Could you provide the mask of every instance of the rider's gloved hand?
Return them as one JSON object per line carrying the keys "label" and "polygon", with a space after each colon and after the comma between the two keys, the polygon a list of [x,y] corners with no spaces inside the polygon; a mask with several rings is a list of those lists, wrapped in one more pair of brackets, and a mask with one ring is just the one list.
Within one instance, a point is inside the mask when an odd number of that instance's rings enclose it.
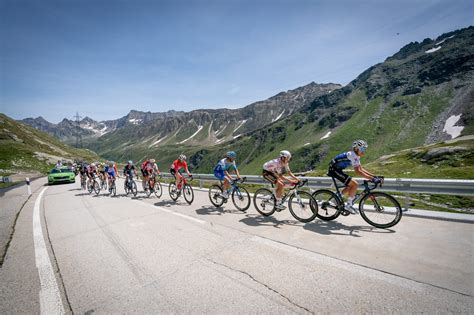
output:
{"label": "rider's gloved hand", "polygon": [[371,181],[376,184],[381,183],[381,178],[380,178],[376,176],[374,177],[373,177]]}

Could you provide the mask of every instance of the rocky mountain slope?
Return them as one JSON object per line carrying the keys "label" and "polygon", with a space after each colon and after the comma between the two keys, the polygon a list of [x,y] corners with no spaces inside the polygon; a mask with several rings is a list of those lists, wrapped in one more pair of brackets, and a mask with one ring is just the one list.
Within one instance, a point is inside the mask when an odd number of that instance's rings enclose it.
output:
{"label": "rocky mountain slope", "polygon": [[69,161],[71,162],[76,159],[95,160],[99,158],[96,154],[88,150],[72,148],[50,135],[31,127],[16,121],[3,114],[0,114],[0,176],[15,174],[22,172],[32,174],[30,173],[42,174],[46,173],[58,160]]}
{"label": "rocky mountain slope", "polygon": [[[264,101],[259,101],[239,109],[196,110],[191,112],[173,111],[162,113],[143,112],[132,110],[128,115],[116,120],[98,122],[88,117],[80,121],[79,132],[87,146],[103,154],[117,145],[122,145],[125,135],[129,145],[138,144],[152,146],[160,144],[178,145],[183,144],[200,146],[205,145],[214,145],[237,138],[244,133],[249,132],[290,115],[300,108],[307,105],[316,97],[340,88],[339,84],[317,84],[313,82],[305,86],[285,92],[280,93]],[[49,123],[41,117],[24,119],[23,122],[57,137],[67,143],[74,144],[76,140],[77,127],[75,122],[66,118],[58,124]]]}
{"label": "rocky mountain slope", "polygon": [[354,139],[359,138],[368,140],[369,149],[364,162],[369,162],[391,152],[453,138],[462,135],[470,135],[474,133],[473,115],[474,110],[474,26],[465,29],[445,34],[434,40],[426,39],[420,43],[416,42],[403,47],[399,52],[365,71],[346,86],[331,93],[318,97],[310,104],[288,117],[219,147],[201,149],[192,155],[191,160],[197,172],[210,172],[216,160],[228,149],[236,150],[239,154],[239,162],[244,173],[257,174],[265,161],[275,157],[280,149],[290,149],[294,154],[292,168],[297,171],[307,171],[315,169],[325,169],[331,158],[338,153],[348,149]]}

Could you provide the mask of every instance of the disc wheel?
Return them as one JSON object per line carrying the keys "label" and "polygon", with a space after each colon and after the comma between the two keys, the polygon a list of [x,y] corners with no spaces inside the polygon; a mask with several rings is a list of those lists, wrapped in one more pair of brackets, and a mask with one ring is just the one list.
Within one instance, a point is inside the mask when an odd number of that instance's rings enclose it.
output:
{"label": "disc wheel", "polygon": [[316,216],[322,220],[326,221],[330,221],[335,219],[339,216],[341,212],[340,212],[339,208],[342,203],[336,194],[330,190],[322,189],[323,190],[318,190],[313,193],[312,196],[317,205],[316,204],[317,209]]}
{"label": "disc wheel", "polygon": [[169,186],[169,194],[172,200],[175,201],[177,200],[179,196],[177,190],[176,184],[174,183],[170,183]]}
{"label": "disc wheel", "polygon": [[194,199],[194,193],[192,188],[189,184],[185,184],[183,188],[183,195],[185,200],[188,204],[192,204],[192,203]]}
{"label": "disc wheel", "polygon": [[402,210],[400,205],[397,200],[390,195],[382,192],[371,192],[362,198],[359,204],[359,210],[361,215],[366,222],[378,228],[389,228],[397,224],[402,219]]}
{"label": "disc wheel", "polygon": [[220,207],[224,203],[224,199],[221,196],[222,192],[223,192],[221,187],[218,185],[212,185],[209,189],[208,195],[209,197],[210,202],[216,207]]}
{"label": "disc wheel", "polygon": [[239,187],[235,189],[234,189],[232,193],[232,200],[236,208],[241,211],[245,212],[250,206],[251,201],[249,193],[244,187]]}
{"label": "disc wheel", "polygon": [[305,223],[310,222],[316,218],[317,214],[317,205],[313,198],[311,194],[305,191],[297,191],[291,195],[288,202],[289,206],[289,210],[293,217],[299,221]]}
{"label": "disc wheel", "polygon": [[276,200],[274,195],[273,194],[269,189],[265,188],[260,188],[255,192],[253,200],[254,201],[254,205],[256,209],[260,214],[264,216],[268,216],[272,215],[275,211]]}

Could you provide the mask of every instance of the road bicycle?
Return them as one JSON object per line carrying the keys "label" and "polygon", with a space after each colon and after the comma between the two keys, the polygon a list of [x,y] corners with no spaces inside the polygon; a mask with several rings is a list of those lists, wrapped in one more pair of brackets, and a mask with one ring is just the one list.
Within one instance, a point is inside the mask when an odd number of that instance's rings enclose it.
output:
{"label": "road bicycle", "polygon": [[[238,183],[242,184],[246,181],[246,177],[242,177],[244,178],[234,180],[230,183],[231,187],[229,193],[231,195],[233,203],[238,210],[245,212],[250,206],[251,201],[249,193],[244,187],[240,187]],[[212,204],[216,207],[222,206],[222,204],[227,203],[228,198],[224,198],[222,195],[223,191],[223,182],[224,181],[220,180],[220,185],[212,185],[209,189],[209,198]]]}
{"label": "road bicycle", "polygon": [[81,189],[85,190],[87,189],[86,180],[86,175],[82,174],[80,175],[81,183]]}
{"label": "road bicycle", "polygon": [[[162,186],[160,182],[157,178],[155,171],[148,179],[149,180],[144,181],[144,190],[147,197],[151,197],[150,196],[153,192],[158,199],[162,196],[163,189],[162,191]],[[160,177],[161,179],[161,174]]]}
{"label": "road bicycle", "polygon": [[[371,225],[380,228],[389,228],[397,224],[402,219],[402,209],[398,201],[392,196],[386,193],[372,190],[382,186],[384,181],[384,177],[379,177],[381,181],[377,182],[363,180],[364,190],[359,194],[357,194],[354,200],[354,206],[358,201],[358,211],[364,220]],[[336,192],[326,189],[317,190],[313,194],[314,199],[318,205],[318,211],[315,216],[323,220],[328,221],[336,219],[340,215],[346,216],[351,213],[344,209],[344,203],[342,194],[339,188],[344,188],[345,186],[337,184],[336,180],[333,176],[332,178]]]}
{"label": "road bicycle", "polygon": [[116,195],[116,178],[114,178],[109,181],[109,194],[111,197],[115,197]]}
{"label": "road bicycle", "polygon": [[[169,194],[172,200],[175,201],[179,198],[182,193],[183,195],[185,200],[188,204],[192,204],[192,203],[194,199],[194,193],[192,187],[187,183],[187,179],[183,176],[182,181],[180,184],[180,187],[176,187],[176,186],[175,182],[170,183],[169,186]],[[192,181],[192,175],[189,180]]]}
{"label": "road bicycle", "polygon": [[99,194],[101,189],[99,183],[97,182],[95,174],[94,173],[90,176],[92,176],[92,180],[90,177],[87,182],[87,186],[88,192],[91,194],[93,190],[96,194],[97,195]]}
{"label": "road bicycle", "polygon": [[136,196],[138,191],[136,183],[133,178],[133,174],[127,174],[126,177],[124,184],[125,195],[126,193],[127,197],[129,193],[132,193],[134,197],[135,196]]}
{"label": "road bicycle", "polygon": [[[288,208],[293,217],[299,221],[305,223],[312,221],[317,211],[317,205],[311,194],[303,190],[299,189],[308,183],[308,179],[303,180],[290,186],[286,186],[286,188],[291,188],[282,196],[282,204],[288,201]],[[255,192],[253,200],[254,201],[254,205],[257,211],[264,216],[270,216],[276,211],[281,211],[284,209],[277,209],[276,204],[276,196],[274,192],[267,188],[260,188]],[[271,187],[274,187],[273,182]]]}
{"label": "road bicycle", "polygon": [[100,183],[101,190],[107,190],[107,182],[105,173],[102,173],[99,175]]}

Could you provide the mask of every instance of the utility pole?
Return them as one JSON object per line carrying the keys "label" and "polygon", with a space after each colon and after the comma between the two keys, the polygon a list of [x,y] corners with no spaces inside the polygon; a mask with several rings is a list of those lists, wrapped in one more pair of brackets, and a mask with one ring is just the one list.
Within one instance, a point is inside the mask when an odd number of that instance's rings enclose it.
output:
{"label": "utility pole", "polygon": [[78,112],[77,111],[75,116],[74,116],[76,124],[76,135],[75,133],[76,139],[76,148],[82,148],[82,138],[80,124],[80,119],[83,117],[79,116]]}

